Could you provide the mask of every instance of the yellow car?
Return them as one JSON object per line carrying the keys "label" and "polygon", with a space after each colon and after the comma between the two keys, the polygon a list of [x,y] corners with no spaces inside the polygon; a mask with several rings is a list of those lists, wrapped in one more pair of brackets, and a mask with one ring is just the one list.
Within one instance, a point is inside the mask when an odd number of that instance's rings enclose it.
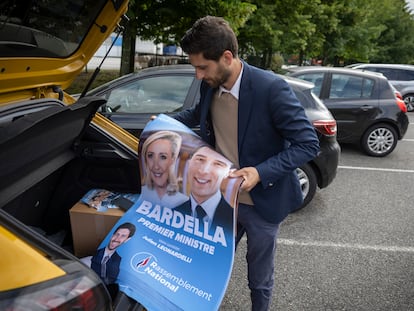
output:
{"label": "yellow car", "polygon": [[0,284],[0,309],[5,311],[26,310],[112,310],[111,298],[99,277],[91,270],[78,261],[76,257],[64,251],[37,233],[9,216],[4,211],[0,209],[0,242],[2,253],[0,260],[1,273]]}
{"label": "yellow car", "polygon": [[[96,112],[100,105],[104,103],[103,99],[86,97],[76,100],[64,92],[104,41],[120,28],[121,19],[128,9],[128,0],[91,0],[25,1],[3,0],[0,6],[0,310],[104,310],[123,309],[116,306],[112,296],[99,277],[80,260],[85,254],[76,254],[73,237],[80,233],[71,220],[69,212],[89,189],[99,188],[128,193],[137,193],[141,190],[137,151],[138,139]],[[92,223],[85,227],[102,228]],[[85,241],[91,236],[81,236]]]}

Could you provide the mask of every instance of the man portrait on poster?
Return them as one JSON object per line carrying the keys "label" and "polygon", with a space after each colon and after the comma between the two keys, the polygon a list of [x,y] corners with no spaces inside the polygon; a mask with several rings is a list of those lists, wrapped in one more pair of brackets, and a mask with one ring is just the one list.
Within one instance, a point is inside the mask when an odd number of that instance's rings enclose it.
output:
{"label": "man portrait on poster", "polygon": [[190,199],[181,205],[176,207],[174,210],[198,218],[200,222],[207,223],[209,229],[212,228],[213,230],[218,226],[222,227],[227,232],[233,229],[233,209],[225,199],[220,191],[220,187],[224,178],[227,177],[233,164],[209,146],[201,146],[193,152],[188,165],[187,181],[191,190]]}
{"label": "man portrait on poster", "polygon": [[121,258],[117,251],[118,247],[129,241],[134,234],[136,229],[135,225],[128,223],[124,223],[119,225],[113,233],[109,242],[105,247],[98,249],[95,255],[91,259],[91,267],[101,278],[107,285],[115,283],[119,273],[119,269]]}

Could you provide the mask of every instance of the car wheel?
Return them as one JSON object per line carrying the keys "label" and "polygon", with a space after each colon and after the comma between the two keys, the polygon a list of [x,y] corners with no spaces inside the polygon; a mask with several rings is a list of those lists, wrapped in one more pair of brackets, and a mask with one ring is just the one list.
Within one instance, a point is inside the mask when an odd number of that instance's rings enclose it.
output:
{"label": "car wheel", "polygon": [[385,124],[377,124],[370,127],[365,133],[362,138],[361,146],[365,153],[371,156],[378,157],[383,157],[391,153],[395,149],[398,139],[396,131],[392,126]]}
{"label": "car wheel", "polygon": [[294,211],[297,211],[305,207],[313,198],[315,194],[317,186],[317,179],[314,171],[310,165],[309,164],[305,164],[299,168],[296,169],[296,171],[300,184],[304,201],[302,205]]}
{"label": "car wheel", "polygon": [[406,105],[407,109],[407,111],[412,112],[410,111],[414,111],[414,94],[408,94],[404,96],[404,101]]}

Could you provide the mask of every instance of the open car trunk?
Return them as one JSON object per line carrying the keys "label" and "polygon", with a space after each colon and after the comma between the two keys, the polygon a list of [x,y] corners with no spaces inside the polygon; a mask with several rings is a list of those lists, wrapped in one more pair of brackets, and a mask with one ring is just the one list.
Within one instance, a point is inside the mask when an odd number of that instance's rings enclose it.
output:
{"label": "open car trunk", "polygon": [[59,101],[51,99],[40,101],[34,105],[32,101],[29,106],[20,105],[9,110],[5,109],[0,110],[0,207],[14,217],[48,236],[58,233],[64,236],[61,246],[70,251],[72,250],[72,236],[68,210],[91,188],[103,188],[119,192],[138,193],[141,189],[137,155],[121,145],[103,131],[90,122],[98,107],[105,102],[101,98],[87,97],[68,107]]}

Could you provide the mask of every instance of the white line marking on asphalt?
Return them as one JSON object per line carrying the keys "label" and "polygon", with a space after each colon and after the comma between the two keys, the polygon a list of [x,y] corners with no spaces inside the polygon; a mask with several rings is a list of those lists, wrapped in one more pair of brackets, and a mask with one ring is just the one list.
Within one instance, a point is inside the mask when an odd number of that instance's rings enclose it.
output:
{"label": "white line marking on asphalt", "polygon": [[414,142],[414,139],[402,139],[402,141]]}
{"label": "white line marking on asphalt", "polygon": [[364,170],[378,171],[393,172],[410,173],[414,173],[414,170],[397,169],[383,168],[362,167],[347,166],[338,166],[338,168],[345,169]]}
{"label": "white line marking on asphalt", "polygon": [[312,242],[298,241],[287,239],[280,238],[276,240],[279,245],[298,246],[313,246],[317,247],[340,248],[366,250],[378,251],[391,252],[414,253],[414,247],[408,247],[390,246],[370,245],[354,244],[344,243],[322,242]]}

